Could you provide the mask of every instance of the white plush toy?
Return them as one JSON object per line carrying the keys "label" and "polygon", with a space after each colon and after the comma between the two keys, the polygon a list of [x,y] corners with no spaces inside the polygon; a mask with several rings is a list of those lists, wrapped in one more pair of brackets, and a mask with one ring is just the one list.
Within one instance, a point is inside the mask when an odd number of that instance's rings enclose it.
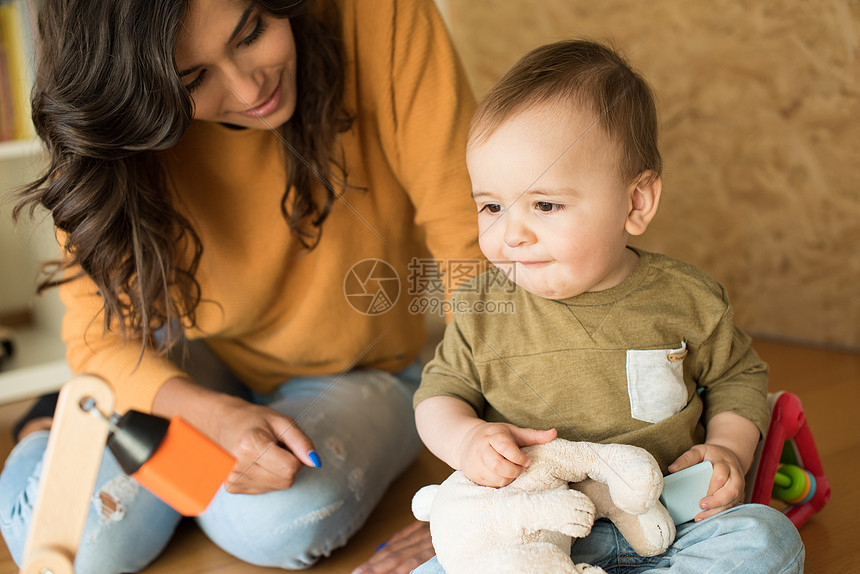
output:
{"label": "white plush toy", "polygon": [[429,521],[433,544],[439,561],[447,574],[506,573],[558,574],[562,573],[595,574],[604,570],[585,564],[574,565],[570,557],[572,538],[585,538],[596,518],[606,517],[613,521],[630,544],[642,556],[653,556],[666,550],[675,538],[675,525],[659,499],[663,485],[662,475],[652,456],[641,448],[625,445],[576,442],[557,439],[547,444],[523,448],[532,461],[528,469],[510,484],[501,488],[478,486],[458,470],[441,484],[424,487],[412,499],[413,514],[420,520]]}

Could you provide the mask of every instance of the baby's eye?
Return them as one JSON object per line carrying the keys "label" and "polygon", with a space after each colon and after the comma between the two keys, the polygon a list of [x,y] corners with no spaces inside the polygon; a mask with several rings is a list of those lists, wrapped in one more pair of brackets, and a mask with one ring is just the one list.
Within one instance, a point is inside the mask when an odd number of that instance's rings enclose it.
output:
{"label": "baby's eye", "polygon": [[535,207],[540,211],[546,213],[557,211],[563,209],[563,205],[549,202],[542,201],[540,202],[536,202]]}
{"label": "baby's eye", "polygon": [[495,214],[500,212],[502,208],[499,204],[488,203],[483,206],[479,211],[479,213],[485,211],[492,214]]}

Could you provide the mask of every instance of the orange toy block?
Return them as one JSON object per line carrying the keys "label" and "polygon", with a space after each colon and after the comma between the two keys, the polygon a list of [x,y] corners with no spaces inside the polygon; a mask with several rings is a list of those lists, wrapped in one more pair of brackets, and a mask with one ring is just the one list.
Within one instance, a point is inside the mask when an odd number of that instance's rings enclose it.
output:
{"label": "orange toy block", "polygon": [[235,459],[181,418],[177,416],[172,418],[164,438],[153,455],[132,476],[144,487],[180,513],[187,516],[196,516],[204,511],[234,466]]}

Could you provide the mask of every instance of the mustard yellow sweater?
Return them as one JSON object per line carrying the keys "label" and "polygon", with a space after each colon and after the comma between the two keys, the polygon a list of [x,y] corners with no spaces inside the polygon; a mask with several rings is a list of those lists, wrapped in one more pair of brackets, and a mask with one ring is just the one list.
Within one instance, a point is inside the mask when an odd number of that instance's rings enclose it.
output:
{"label": "mustard yellow sweater", "polygon": [[[261,130],[235,130],[211,122],[194,122],[179,144],[163,155],[179,211],[189,218],[205,249],[196,278],[203,289],[197,327],[186,332],[188,338],[203,338],[240,379],[257,391],[265,392],[294,376],[334,373],[351,368],[403,369],[416,357],[424,341],[423,317],[409,311],[409,260],[428,256],[442,261],[479,259],[475,210],[464,160],[466,133],[475,102],[432,0],[340,1],[347,64],[345,106],[356,118],[352,130],[342,135],[350,184],[364,189],[342,189],[324,226],[317,248],[306,253],[292,237],[280,211],[285,175],[282,146],[274,134]],[[93,283],[85,277],[61,288],[61,296],[67,309],[62,330],[72,371],[98,374],[115,388],[119,412],[131,408],[148,410],[161,384],[183,372],[168,360],[147,350],[139,364],[141,341],[122,342],[118,334],[102,332],[101,300]],[[389,310],[375,315],[358,312],[344,293],[356,293],[355,279],[369,268],[360,266],[357,275],[348,274],[355,264],[376,258],[392,266],[401,286],[398,300]],[[370,293],[378,292],[378,282],[363,286]],[[351,302],[361,307],[362,299],[353,297]]]}

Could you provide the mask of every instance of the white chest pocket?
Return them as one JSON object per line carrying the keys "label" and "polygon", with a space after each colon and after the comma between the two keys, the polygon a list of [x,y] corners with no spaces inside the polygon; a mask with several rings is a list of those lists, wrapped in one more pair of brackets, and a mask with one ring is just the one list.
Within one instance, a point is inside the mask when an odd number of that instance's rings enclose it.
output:
{"label": "white chest pocket", "polygon": [[631,404],[631,416],[635,419],[651,423],[657,423],[681,411],[687,405],[687,391],[683,376],[683,360],[687,354],[686,343],[682,342],[680,349],[634,350],[627,350],[626,369],[629,399]]}

